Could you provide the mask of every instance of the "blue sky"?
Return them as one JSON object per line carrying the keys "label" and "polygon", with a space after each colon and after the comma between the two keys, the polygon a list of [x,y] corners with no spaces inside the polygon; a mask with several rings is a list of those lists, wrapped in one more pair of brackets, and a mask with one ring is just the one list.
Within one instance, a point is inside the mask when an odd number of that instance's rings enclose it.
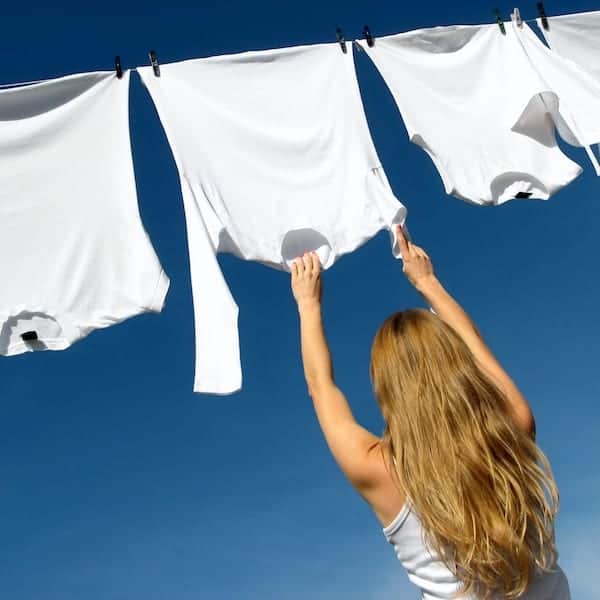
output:
{"label": "blue sky", "polygon": [[[175,165],[151,103],[136,74],[131,77],[132,139],[141,214],[172,285],[162,315],[143,315],[93,334],[68,350],[0,359],[0,596],[14,600],[181,600],[245,598],[378,600],[416,597],[367,506],[354,494],[328,454],[307,395],[300,362],[297,316],[286,274],[225,255],[219,260],[239,306],[244,391],[225,397],[192,394],[194,334],[184,217]],[[562,507],[557,526],[561,562],[570,579],[575,599],[592,600],[594,579],[600,567],[596,545],[600,532],[598,457],[600,453],[600,385],[597,374],[600,327],[596,315],[600,299],[597,269],[598,180],[582,149],[560,146],[586,170],[576,181],[549,201],[516,201],[495,209],[470,206],[445,194],[440,179],[426,153],[410,143],[389,92],[365,54],[359,54],[357,68],[371,130],[394,191],[408,208],[411,234],[432,256],[439,276],[470,312],[495,352],[525,392],[536,414],[540,444],[551,460],[561,492]],[[111,68],[117,52],[128,69],[147,62],[147,51],[155,48],[161,61],[333,40],[339,25],[352,40],[368,22],[375,36],[437,25],[492,22],[492,4],[438,2],[408,4],[359,1],[304,2],[120,3],[110,0],[100,3],[13,3],[3,9],[1,84]],[[324,314],[338,382],[347,395],[360,422],[378,432],[382,425],[369,387],[368,362],[371,341],[380,322],[394,310],[422,304],[391,257],[387,232],[383,232],[359,250],[345,257],[324,275]],[[562,0],[547,5],[549,15],[597,9],[593,4]],[[536,16],[534,1],[520,7],[524,19]],[[507,19],[513,4],[499,5]]]}

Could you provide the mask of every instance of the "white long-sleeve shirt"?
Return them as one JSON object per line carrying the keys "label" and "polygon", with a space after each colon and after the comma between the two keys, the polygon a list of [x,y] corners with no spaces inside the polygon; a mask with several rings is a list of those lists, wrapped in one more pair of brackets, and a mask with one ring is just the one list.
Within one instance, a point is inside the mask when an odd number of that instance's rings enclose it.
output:
{"label": "white long-sleeve shirt", "polygon": [[383,228],[394,230],[394,224],[404,222],[406,211],[392,193],[380,163],[368,129],[357,82],[352,52],[342,53],[339,44],[322,44],[206,58],[161,65],[159,78],[149,66],[137,69],[152,97],[178,166],[187,224],[196,329],[196,371],[194,391],[227,394],[242,387],[237,322],[238,309],[217,263],[216,252],[230,252],[241,258],[256,261],[287,271],[292,260],[306,251],[317,250],[324,268],[330,267],[338,257],[356,249]]}
{"label": "white long-sleeve shirt", "polygon": [[12,355],[35,350],[58,350],[66,348],[95,329],[106,327],[143,312],[161,310],[169,283],[140,219],[129,137],[129,70],[119,80],[113,72],[84,73],[0,90],[0,271],[2,278],[0,289],[0,354]]}
{"label": "white long-sleeve shirt", "polygon": [[552,50],[567,59],[571,60],[593,77],[600,83],[600,62],[598,58],[600,54],[600,11],[587,12],[548,17],[548,31],[544,28],[540,18],[536,21],[539,28]]}
{"label": "white long-sleeve shirt", "polygon": [[581,168],[562,152],[556,142],[555,127],[568,143],[585,147],[598,175],[600,168],[588,146],[600,140],[600,122],[596,117],[600,109],[600,87],[542,44],[526,23],[520,28],[513,21],[504,23],[506,34],[502,34],[498,25],[476,25],[427,28],[378,38],[371,48],[362,39],[358,41],[373,61],[387,84],[402,115],[411,141],[424,149],[433,161],[442,179],[447,193],[476,204],[496,205],[514,198],[547,199],[568,184],[581,173]]}

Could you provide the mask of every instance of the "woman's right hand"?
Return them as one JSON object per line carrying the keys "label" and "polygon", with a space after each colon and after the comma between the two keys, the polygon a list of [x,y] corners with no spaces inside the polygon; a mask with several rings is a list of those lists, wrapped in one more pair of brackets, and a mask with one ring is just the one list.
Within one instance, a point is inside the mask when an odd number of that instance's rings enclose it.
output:
{"label": "woman's right hand", "polygon": [[408,240],[405,235],[401,225],[397,225],[397,234],[403,262],[403,271],[413,286],[418,289],[427,281],[434,278],[434,271],[432,263],[429,257],[425,251]]}

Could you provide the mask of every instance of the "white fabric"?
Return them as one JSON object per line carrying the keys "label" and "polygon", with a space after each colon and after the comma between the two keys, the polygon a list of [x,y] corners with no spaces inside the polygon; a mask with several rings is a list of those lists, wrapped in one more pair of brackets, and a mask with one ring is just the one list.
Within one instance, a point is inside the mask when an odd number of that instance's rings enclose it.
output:
{"label": "white fabric", "polygon": [[238,309],[223,278],[215,254],[220,250],[288,271],[292,260],[305,251],[317,250],[324,268],[330,267],[338,257],[357,248],[381,229],[404,221],[406,211],[392,193],[372,143],[362,105],[351,52],[343,55],[338,44],[324,44],[216,57],[161,65],[161,77],[154,76],[151,66],[137,69],[151,95],[171,146],[180,176],[187,223],[196,330],[196,373],[194,391],[227,394],[242,387],[237,324]]}
{"label": "white fabric", "polygon": [[[600,54],[600,11],[557,16],[548,18],[549,30],[544,29],[540,18],[536,22],[551,49],[563,57],[572,61],[599,85],[600,83],[600,62],[598,58]],[[588,113],[597,120],[597,110]],[[585,117],[586,106],[582,105],[582,109]]]}
{"label": "white fabric", "polygon": [[[0,354],[11,355],[33,350],[64,349],[96,328],[106,327],[142,312],[161,310],[169,282],[158,261],[139,216],[129,137],[129,71],[119,81],[111,71],[69,76],[32,85],[0,90],[0,271],[2,278],[0,289]],[[38,340],[23,340],[22,335],[34,331]]]}
{"label": "white fabric", "polygon": [[[405,569],[410,581],[421,590],[423,600],[438,600],[455,598],[455,594],[460,590],[460,583],[452,573],[441,561],[434,551],[429,548],[424,541],[422,524],[417,516],[407,503],[392,522],[382,530],[388,542],[393,545],[397,557]],[[525,594],[520,596],[520,600],[570,600],[569,584],[565,575],[557,564],[553,572],[538,575]],[[458,596],[462,600],[478,600],[474,595]],[[493,600],[502,600],[500,597]]]}
{"label": "white fabric", "polygon": [[[563,58],[544,45],[526,23],[520,28],[513,24],[523,49],[539,78],[540,97],[532,100],[532,105],[541,105],[534,110],[542,110],[543,106],[552,117],[562,138],[571,145],[584,147],[597,175],[600,175],[600,164],[591,149],[591,145],[600,141],[600,122],[596,116],[600,110],[600,84],[588,76],[571,61]],[[530,126],[527,122],[529,116],[525,113],[515,129],[529,135]],[[534,107],[530,106],[528,111]]]}
{"label": "white fabric", "polygon": [[564,57],[573,61],[600,83],[600,24],[600,11],[588,12],[564,15],[548,18],[549,30],[545,30],[540,19],[536,20],[538,26],[552,50]]}
{"label": "white fabric", "polygon": [[578,106],[576,99],[589,109],[600,100],[600,94],[579,77],[565,61],[552,54],[524,23],[522,29],[507,21],[504,36],[497,25],[434,27],[378,38],[372,48],[362,40],[357,40],[373,61],[390,89],[404,120],[411,141],[421,146],[429,155],[440,173],[447,193],[477,204],[499,204],[519,196],[546,199],[569,183],[581,172],[581,168],[563,154],[557,146],[554,131],[555,124],[568,142],[581,145],[600,140],[600,120],[594,128],[589,117],[575,123],[569,110]]}

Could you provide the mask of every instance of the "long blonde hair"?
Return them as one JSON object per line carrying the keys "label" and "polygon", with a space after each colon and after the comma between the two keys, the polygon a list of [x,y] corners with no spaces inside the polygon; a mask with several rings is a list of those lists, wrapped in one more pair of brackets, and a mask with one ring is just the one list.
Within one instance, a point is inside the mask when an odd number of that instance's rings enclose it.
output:
{"label": "long blonde hair", "polygon": [[554,541],[554,519],[558,510],[558,493],[548,461],[533,439],[517,426],[505,395],[480,369],[466,344],[452,328],[436,316],[424,310],[416,309],[394,314],[385,321],[376,334],[371,355],[371,377],[376,397],[386,423],[383,442],[389,449],[389,467],[401,491],[405,493],[423,526],[426,542],[463,584],[461,594],[474,593],[486,599],[498,592],[507,598],[516,598],[526,590],[537,570],[550,571],[557,557]]}

